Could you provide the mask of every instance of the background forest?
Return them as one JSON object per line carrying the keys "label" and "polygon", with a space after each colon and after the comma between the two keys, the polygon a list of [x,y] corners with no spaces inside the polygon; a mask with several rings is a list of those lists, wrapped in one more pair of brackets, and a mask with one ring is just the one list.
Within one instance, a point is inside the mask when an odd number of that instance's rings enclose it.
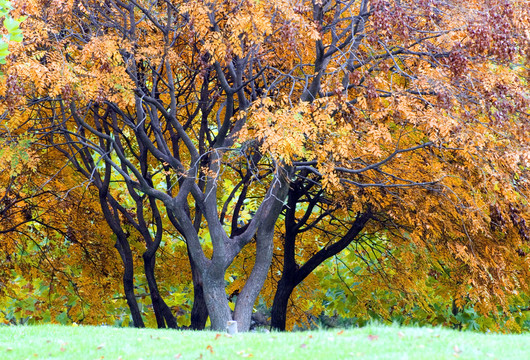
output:
{"label": "background forest", "polygon": [[0,57],[0,322],[7,324],[61,323],[224,330],[228,320],[236,320],[241,332],[260,325],[285,330],[323,326],[362,326],[371,319],[387,323],[439,325],[462,329],[516,332],[530,330],[530,243],[529,214],[530,126],[530,2],[526,0],[129,0],[14,0],[0,3],[4,26]]}

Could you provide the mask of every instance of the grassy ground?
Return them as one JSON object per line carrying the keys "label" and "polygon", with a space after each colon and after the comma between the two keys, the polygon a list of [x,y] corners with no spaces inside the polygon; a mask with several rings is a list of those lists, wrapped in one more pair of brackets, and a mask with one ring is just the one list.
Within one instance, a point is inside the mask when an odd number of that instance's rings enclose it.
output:
{"label": "grassy ground", "polygon": [[109,360],[194,359],[278,359],[301,360],[326,359],[387,359],[391,360],[412,359],[478,359],[482,360],[495,359],[530,359],[529,335],[513,335],[483,334],[436,329],[372,326],[360,329],[287,333],[249,333],[230,336],[213,332],[185,332],[166,330],[101,327],[71,327],[46,325],[40,326],[0,327],[0,359],[28,359]]}

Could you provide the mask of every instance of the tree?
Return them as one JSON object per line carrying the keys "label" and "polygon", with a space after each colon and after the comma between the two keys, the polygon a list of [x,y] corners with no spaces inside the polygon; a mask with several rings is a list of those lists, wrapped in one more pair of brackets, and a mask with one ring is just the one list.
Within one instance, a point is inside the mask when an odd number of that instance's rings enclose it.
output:
{"label": "tree", "polygon": [[[288,301],[295,287],[305,279],[320,265],[326,260],[334,256],[343,250],[351,243],[359,238],[366,226],[373,216],[369,207],[364,212],[351,215],[352,220],[347,221],[348,216],[334,211],[336,206],[331,200],[322,199],[322,189],[311,197],[308,190],[303,188],[302,181],[298,180],[291,183],[288,200],[286,204],[283,236],[283,254],[282,275],[278,282],[271,311],[271,326],[279,330],[285,330]],[[309,232],[308,236],[312,238],[310,242],[313,246],[297,246],[297,237],[305,236],[304,232]],[[307,196],[307,204],[301,217],[297,219],[296,210],[306,203],[300,201],[303,195]],[[305,256],[298,257],[306,260],[301,265],[296,258],[296,251],[302,250]],[[323,211],[315,211],[319,206]],[[343,235],[339,233],[347,229]],[[311,187],[314,184],[305,184]],[[318,231],[321,226],[323,231]]]}
{"label": "tree", "polygon": [[[272,253],[270,242],[273,236],[269,223],[277,217],[282,205],[280,192],[286,192],[286,177],[279,173],[266,199],[258,210],[254,221],[245,231],[234,239],[229,239],[219,220],[215,214],[216,208],[216,198],[205,196],[216,192],[217,186],[215,178],[211,174],[219,169],[220,155],[205,148],[204,143],[210,136],[207,128],[203,126],[199,139],[200,147],[198,152],[182,125],[176,121],[176,96],[180,95],[174,90],[173,70],[169,65],[169,60],[163,58],[164,62],[160,63],[169,77],[167,84],[159,83],[161,87],[170,86],[162,91],[166,94],[157,95],[150,92],[144,94],[149,96],[136,96],[136,101],[138,114],[131,119],[119,106],[132,104],[131,93],[125,92],[124,104],[104,104],[103,108],[102,127],[98,123],[98,112],[94,112],[93,103],[86,109],[86,103],[82,103],[82,110],[77,109],[77,103],[70,97],[65,105],[64,100],[74,90],[74,86],[62,86],[58,89],[61,93],[61,99],[51,101],[65,118],[73,116],[79,127],[73,131],[68,128],[69,122],[54,124],[62,127],[63,134],[75,135],[75,140],[90,149],[94,147],[89,137],[85,136],[85,131],[101,136],[100,149],[105,152],[104,148],[116,150],[116,158],[104,155],[104,160],[112,165],[134,191],[140,190],[163,201],[176,220],[188,242],[192,259],[200,268],[204,286],[205,297],[213,328],[222,329],[231,316],[224,290],[224,271],[231,261],[243,246],[252,240],[255,233],[260,247],[264,247],[265,251],[259,252],[263,258],[260,270],[253,277],[253,284],[248,287],[250,294],[239,298],[238,304],[244,304],[236,308],[236,319],[242,308],[244,315],[240,322],[245,329],[245,317],[250,318],[252,307],[268,269],[267,264]],[[167,192],[155,189],[153,185],[149,185],[153,176],[146,165],[143,175],[124,153],[125,149],[134,156],[136,150],[150,154],[161,165],[166,163],[172,171],[186,171],[190,176],[200,170],[197,161],[206,154],[210,154],[209,165],[210,169],[204,175],[210,180],[201,184],[195,184],[195,175],[184,178],[179,185],[177,195],[173,197],[173,178],[167,174],[166,178],[171,186],[167,186]],[[148,111],[146,115],[154,115],[153,111],[161,111],[168,123],[163,125],[169,127],[169,133],[173,132],[173,148],[178,151],[181,141],[190,153],[191,159],[181,159],[181,155],[177,152],[167,158],[157,151],[152,140],[159,142],[163,139],[148,138],[147,133],[153,130],[157,133],[163,129],[142,122],[145,106]],[[122,67],[115,67],[126,81],[117,85],[126,89],[131,88],[131,75],[139,90],[146,91],[158,80],[159,73],[154,80],[148,73],[154,69],[144,68],[154,65],[147,62],[127,63],[128,68]],[[193,225],[186,201],[187,195],[191,192],[200,206],[200,210],[194,206],[193,210],[199,222],[203,213],[208,225],[214,250],[211,259],[207,259],[200,248],[199,233]],[[215,141],[210,144],[221,149],[234,142],[234,138],[227,136],[234,106],[233,99],[234,90],[230,90],[232,100],[227,102],[228,111],[225,116],[224,122]],[[110,121],[119,121],[128,126],[133,125],[131,135],[138,135],[131,138],[136,144],[129,142],[129,138],[117,127]],[[172,107],[169,114],[165,109],[158,107],[159,103],[152,96],[168,96]],[[192,121],[201,109],[204,117],[208,116],[206,104],[211,110],[212,106],[204,101],[199,106],[188,114]],[[187,77],[194,81],[200,73],[196,69]],[[89,121],[96,124],[96,129],[82,118],[87,114],[91,117]],[[101,39],[94,37],[86,40],[92,42],[91,46],[95,46]],[[166,33],[151,34],[159,37],[165,35],[167,40],[167,32],[171,30],[169,22]],[[191,168],[187,170],[181,161],[191,161]],[[202,86],[204,97],[211,91],[207,86]],[[45,87],[48,93],[53,96],[53,91],[47,83]],[[184,81],[188,80],[184,72],[178,76]],[[131,7],[127,10],[133,15],[136,7]],[[46,63],[48,58],[52,61],[53,56],[46,54]],[[115,141],[124,139],[124,143],[120,145]],[[58,14],[55,24],[61,24]],[[112,83],[112,90],[117,88],[116,84]],[[104,132],[114,133],[112,137]],[[155,169],[155,174],[159,173],[160,169]],[[131,172],[136,179],[129,177]],[[185,85],[195,87],[194,83]],[[94,149],[99,153],[97,144]],[[269,225],[263,228],[263,222]],[[170,4],[163,4],[171,9]],[[31,33],[27,38],[33,38]],[[111,79],[106,79],[108,85]],[[42,84],[36,84],[37,88]]]}
{"label": "tree", "polygon": [[[24,91],[23,107],[10,115],[10,122],[37,120],[48,143],[64,152],[71,161],[82,163],[82,156],[94,160],[85,177],[96,182],[105,162],[108,181],[123,181],[131,198],[141,197],[157,203],[186,241],[192,265],[196,265],[213,329],[223,330],[228,320],[235,319],[241,331],[248,330],[253,306],[266,278],[273,254],[275,225],[285,221],[288,228],[302,224],[312,205],[309,189],[331,204],[315,208],[316,230],[325,232],[335,207],[346,225],[341,236],[345,239],[306,256],[307,264],[317,264],[357,236],[374,217],[393,226],[389,230],[390,244],[430,249],[442,262],[452,263],[455,257],[469,272],[458,294],[483,300],[484,310],[492,306],[492,298],[517,289],[527,289],[527,259],[516,254],[527,234],[528,120],[528,94],[524,64],[528,63],[528,2],[524,1],[420,1],[313,1],[292,4],[288,1],[233,2],[158,1],[64,3],[56,8],[33,2],[23,10],[30,16],[24,23],[26,41],[9,60],[5,71]],[[226,270],[244,247],[255,243],[254,266],[238,295],[233,315],[230,310],[225,288]],[[285,243],[284,252],[292,259],[292,243]],[[415,256],[406,254],[400,259],[408,265]],[[297,277],[303,278],[315,268],[311,265]],[[290,276],[292,260],[283,271]]]}
{"label": "tree", "polygon": [[[413,135],[414,146],[402,146],[409,130],[418,131],[418,115],[432,124],[447,125],[447,121],[435,117],[430,110],[439,109],[448,116],[454,121],[461,117],[460,108],[474,96],[478,104],[492,94],[470,94],[465,88],[475,80],[462,66],[469,61],[480,69],[499,66],[499,61],[508,64],[519,50],[525,56],[529,40],[523,40],[519,47],[497,48],[490,44],[510,36],[517,37],[516,16],[528,16],[523,11],[517,15],[517,2],[477,2],[468,14],[459,3],[361,1],[346,14],[346,8],[328,1],[321,12],[318,7],[308,12],[319,26],[323,41],[317,45],[315,60],[317,77],[343,70],[329,86],[346,98],[336,101],[336,107],[326,104],[322,115],[317,106],[335,95],[332,91],[315,95],[312,108],[301,107],[282,114],[271,131],[271,118],[284,110],[264,102],[258,110],[267,109],[261,117],[262,128],[254,129],[253,134],[269,142],[270,151],[284,150],[277,157],[288,157],[292,151],[301,158],[321,158],[312,161],[294,163],[307,171],[292,183],[284,221],[282,274],[272,307],[272,327],[285,330],[285,316],[288,300],[295,286],[306,278],[319,264],[341,251],[352,242],[362,242],[363,231],[373,230],[374,220],[385,223],[384,228],[395,228],[396,224],[409,235],[418,224],[411,225],[396,215],[396,198],[410,197],[390,188],[426,188],[440,195],[439,186],[444,187],[445,181],[419,181],[413,177],[422,173],[433,175],[432,168],[413,174],[408,170],[419,165],[394,160],[407,152],[422,152],[421,148],[447,150],[446,137],[438,135],[440,143],[428,141],[418,143],[418,133]],[[342,234],[335,231],[333,209],[338,203],[325,198],[319,188],[311,194],[315,184],[321,180],[333,182],[340,193],[352,186],[362,189],[352,200],[349,190],[340,207],[358,209],[357,219],[342,227]],[[508,106],[515,119],[514,129],[525,127],[528,99],[526,95],[514,101],[522,107],[519,113],[516,105],[508,105],[503,101],[488,105],[489,116],[502,117]],[[328,124],[343,115],[345,123],[332,125],[326,133],[324,119],[320,120],[318,129],[310,129],[311,125],[296,116],[308,114],[332,117]],[[384,98],[408,99],[409,104],[416,102],[417,116],[409,112],[400,113],[400,106]],[[524,219],[511,221],[522,239],[526,239]],[[472,14],[476,16],[468,24],[467,33],[456,29],[463,22],[454,22],[452,17],[468,22]],[[468,51],[464,55],[458,40],[470,36]],[[320,235],[312,231],[306,246],[301,237],[311,228],[320,229]],[[445,96],[460,98],[460,104],[443,104]],[[346,133],[354,131],[357,141],[348,141],[342,134],[346,126]],[[436,154],[434,160],[423,158],[429,167],[437,162],[447,163]],[[369,201],[365,189],[378,188],[376,197]],[[447,34],[452,34],[448,47],[437,47]],[[283,132],[284,146],[278,146],[278,126]],[[452,169],[447,172],[462,179],[469,178],[469,174],[461,175]],[[427,129],[426,139],[432,139],[436,129]],[[381,148],[379,137],[387,137],[388,143]],[[295,250],[305,249],[305,255],[295,256]],[[302,140],[297,144],[286,144],[294,138]],[[468,237],[466,224],[459,232]],[[387,196],[391,197],[386,206],[380,202]],[[432,206],[426,213],[439,214]],[[433,69],[436,74],[424,72],[425,67]],[[474,116],[468,107],[464,117]],[[469,191],[476,187],[481,180],[475,180]],[[300,91],[302,98],[314,97]],[[511,249],[508,257],[516,256],[516,251]],[[479,114],[485,108],[478,106],[475,110]],[[440,234],[427,235],[429,241]],[[505,93],[501,98],[515,100]],[[444,95],[444,87],[453,91]],[[322,244],[322,235],[327,235],[327,240]],[[347,174],[356,175],[354,182]],[[372,162],[364,160],[375,155]],[[449,70],[441,74],[440,67]],[[518,72],[508,69],[512,76]],[[521,194],[518,186],[514,194]],[[366,227],[370,217],[372,226]],[[504,81],[502,76],[493,81]],[[315,89],[322,85],[317,80]],[[314,249],[319,242],[324,246]],[[374,139],[369,133],[378,133]],[[342,215],[343,219],[356,217]],[[326,166],[326,157],[331,160]],[[438,225],[436,230],[446,227]]]}
{"label": "tree", "polygon": [[[116,290],[117,267],[105,238],[109,238],[107,228],[93,205],[93,193],[79,185],[79,177],[74,173],[65,171],[63,159],[41,149],[33,142],[26,142],[28,149],[19,142],[11,144],[11,148],[20,154],[21,158],[12,157],[1,175],[10,173],[9,177],[0,176],[1,184],[8,184],[2,203],[0,229],[0,245],[2,252],[0,259],[0,298],[2,323],[34,323],[38,321],[71,322],[94,324],[105,322],[114,323],[113,314],[109,314],[109,302],[113,309],[118,307],[120,302],[111,300]],[[3,159],[9,158],[9,153],[5,152]]]}

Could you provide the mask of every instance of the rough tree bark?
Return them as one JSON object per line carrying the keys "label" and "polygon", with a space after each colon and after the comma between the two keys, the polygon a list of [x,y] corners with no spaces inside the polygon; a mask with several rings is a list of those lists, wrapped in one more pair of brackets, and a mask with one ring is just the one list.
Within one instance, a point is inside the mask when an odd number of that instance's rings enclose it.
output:
{"label": "rough tree bark", "polygon": [[123,283],[126,300],[131,313],[134,327],[141,328],[145,327],[136,299],[134,291],[134,268],[132,254],[128,242],[119,235],[115,246],[121,256],[124,267]]}
{"label": "rough tree bark", "polygon": [[191,313],[191,321],[190,328],[193,330],[203,330],[206,324],[208,316],[208,311],[205,300],[204,295],[202,278],[200,272],[190,256],[189,257],[190,265],[192,272],[192,277],[194,290],[194,294],[193,305]]}

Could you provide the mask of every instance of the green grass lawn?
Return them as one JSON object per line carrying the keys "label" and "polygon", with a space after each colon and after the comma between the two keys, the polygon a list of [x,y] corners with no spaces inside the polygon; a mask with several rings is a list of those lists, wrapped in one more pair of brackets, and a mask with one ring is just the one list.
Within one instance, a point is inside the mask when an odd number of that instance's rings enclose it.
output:
{"label": "green grass lawn", "polygon": [[362,329],[284,333],[246,333],[233,336],[212,332],[202,332],[102,327],[72,327],[47,325],[36,326],[0,327],[0,359],[66,359],[70,360],[85,359],[95,360],[206,359],[277,359],[302,360],[325,359],[387,359],[392,360],[415,359],[514,359],[521,360],[530,359],[530,335],[516,335],[482,334],[441,329],[370,326]]}

